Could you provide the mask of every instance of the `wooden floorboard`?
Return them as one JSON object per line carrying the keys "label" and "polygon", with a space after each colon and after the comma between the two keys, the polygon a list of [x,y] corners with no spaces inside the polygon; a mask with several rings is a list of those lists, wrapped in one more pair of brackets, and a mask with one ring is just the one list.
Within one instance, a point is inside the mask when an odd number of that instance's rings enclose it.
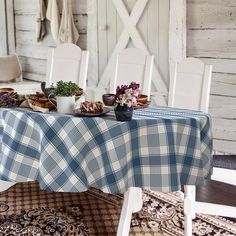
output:
{"label": "wooden floorboard", "polygon": [[216,181],[210,180],[208,181],[206,181],[204,185],[200,186],[197,187],[197,192],[196,197],[197,201],[200,201],[214,203],[226,205],[235,206],[236,208],[236,186],[231,185]]}

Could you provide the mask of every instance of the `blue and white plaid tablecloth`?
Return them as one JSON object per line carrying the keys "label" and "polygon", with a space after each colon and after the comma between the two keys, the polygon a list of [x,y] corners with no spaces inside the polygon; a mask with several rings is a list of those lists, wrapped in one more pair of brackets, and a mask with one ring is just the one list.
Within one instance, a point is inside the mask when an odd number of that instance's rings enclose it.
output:
{"label": "blue and white plaid tablecloth", "polygon": [[205,113],[200,112],[162,107],[152,108],[135,110],[133,118],[130,122],[117,122],[113,112],[104,117],[84,118],[54,113],[40,113],[9,109],[0,109],[0,116],[3,122],[0,131],[2,141],[0,157],[0,179],[20,182],[25,181],[38,180],[42,189],[55,191],[78,192],[87,190],[91,186],[101,189],[105,192],[118,193],[123,193],[130,187],[134,186],[144,188],[150,188],[156,191],[174,191],[179,190],[181,185],[198,185],[203,183],[205,178],[209,178],[212,172],[212,138],[210,117]]}

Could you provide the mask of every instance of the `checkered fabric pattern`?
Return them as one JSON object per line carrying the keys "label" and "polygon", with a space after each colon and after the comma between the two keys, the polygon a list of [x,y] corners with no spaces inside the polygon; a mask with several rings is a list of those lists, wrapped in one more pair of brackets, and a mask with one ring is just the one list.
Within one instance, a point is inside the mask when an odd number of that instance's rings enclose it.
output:
{"label": "checkered fabric pattern", "polygon": [[182,185],[196,185],[203,184],[205,178],[209,178],[212,172],[212,145],[211,122],[209,115],[202,112],[162,107],[135,110],[132,121],[126,122],[116,122],[113,111],[103,117],[77,117],[53,113],[39,113],[28,111],[5,109],[0,110],[2,125],[0,130],[2,142],[0,158],[0,179],[19,182],[34,180],[38,180],[41,188],[54,191],[73,192],[86,191],[89,186],[95,187],[111,193],[124,193],[128,188],[133,186],[165,192],[179,190]]}

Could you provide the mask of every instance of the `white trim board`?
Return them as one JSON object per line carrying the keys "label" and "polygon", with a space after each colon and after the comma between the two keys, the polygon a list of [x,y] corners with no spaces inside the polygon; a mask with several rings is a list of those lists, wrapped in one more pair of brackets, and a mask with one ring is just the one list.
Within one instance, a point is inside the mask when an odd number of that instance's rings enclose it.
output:
{"label": "white trim board", "polygon": [[213,169],[213,173],[211,177],[212,180],[214,180],[230,184],[236,185],[236,171],[234,170],[226,169],[222,168],[218,168],[214,167]]}

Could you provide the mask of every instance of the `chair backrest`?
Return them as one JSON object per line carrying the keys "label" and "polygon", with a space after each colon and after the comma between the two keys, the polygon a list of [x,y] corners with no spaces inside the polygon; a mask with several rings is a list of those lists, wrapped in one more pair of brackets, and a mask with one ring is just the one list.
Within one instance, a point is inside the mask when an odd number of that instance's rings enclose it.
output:
{"label": "chair backrest", "polygon": [[46,83],[48,87],[49,86],[54,83],[61,80],[66,81],[71,81],[78,84],[81,88],[86,89],[86,85],[88,65],[89,53],[88,51],[82,51],[77,45],[70,43],[66,43],[64,44],[59,44],[56,48],[52,48],[48,50],[47,66],[47,79]]}
{"label": "chair backrest", "polygon": [[17,54],[11,54],[13,55],[4,56],[0,57],[0,82],[18,82],[22,80],[22,70],[21,65],[18,58]]}
{"label": "chair backrest", "polygon": [[140,49],[136,48],[127,48],[117,55],[116,65],[114,78],[110,80],[110,91],[111,93],[115,93],[117,85],[129,84],[133,81],[140,84],[141,93],[144,94],[148,95],[148,97],[150,97],[151,87],[151,80],[152,76],[153,64],[154,57],[146,54]]}
{"label": "chair backrest", "polygon": [[168,106],[173,107],[198,110],[206,112],[208,111],[210,93],[210,89],[212,72],[212,65],[205,65],[201,60],[194,58],[187,58],[176,64],[174,76],[175,77],[170,79],[170,86],[169,93]]}

